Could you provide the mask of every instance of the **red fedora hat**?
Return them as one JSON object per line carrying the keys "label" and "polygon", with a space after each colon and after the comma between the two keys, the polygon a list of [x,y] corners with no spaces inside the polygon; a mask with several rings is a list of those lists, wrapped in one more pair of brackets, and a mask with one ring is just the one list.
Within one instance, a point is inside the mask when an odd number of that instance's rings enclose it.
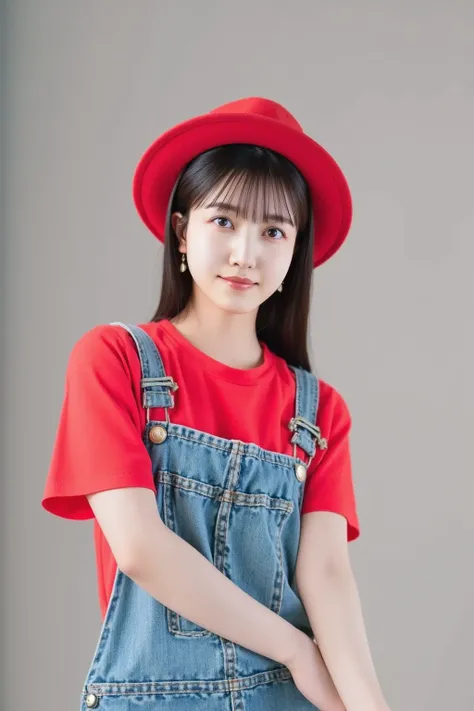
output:
{"label": "red fedora hat", "polygon": [[350,191],[346,180],[339,166],[326,150],[304,132],[297,120],[280,104],[264,98],[252,97],[230,102],[207,113],[178,124],[164,133],[151,144],[138,162],[133,181],[133,198],[140,217],[152,233],[163,243],[168,204],[175,183],[185,166],[200,153],[220,145],[235,143],[255,144],[278,152],[294,163],[308,183],[311,195],[315,223],[314,246],[314,268],[329,259],[340,247],[348,234],[352,217],[352,204]]}

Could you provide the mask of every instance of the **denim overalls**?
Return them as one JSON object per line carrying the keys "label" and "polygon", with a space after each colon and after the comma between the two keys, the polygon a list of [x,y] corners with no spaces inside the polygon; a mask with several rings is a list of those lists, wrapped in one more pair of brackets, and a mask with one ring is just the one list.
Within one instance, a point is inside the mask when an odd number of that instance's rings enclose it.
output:
{"label": "denim overalls", "polygon": [[[159,513],[167,526],[199,551],[225,575],[254,598],[312,637],[311,627],[293,581],[299,542],[301,509],[307,464],[296,455],[296,444],[312,459],[317,446],[324,448],[328,445],[315,425],[319,392],[317,377],[296,367],[296,413],[288,425],[295,456],[265,450],[255,444],[221,438],[170,421],[169,410],[174,405],[173,392],[179,385],[166,373],[157,347],[139,326],[113,322],[127,330],[135,341],[141,364],[143,403],[147,416],[143,438],[152,461]],[[212,633],[165,607],[118,569],[97,645],[81,696],[81,711],[96,708],[100,711],[306,711],[316,708],[298,690],[285,666]],[[165,420],[150,420],[148,408],[165,408]]]}

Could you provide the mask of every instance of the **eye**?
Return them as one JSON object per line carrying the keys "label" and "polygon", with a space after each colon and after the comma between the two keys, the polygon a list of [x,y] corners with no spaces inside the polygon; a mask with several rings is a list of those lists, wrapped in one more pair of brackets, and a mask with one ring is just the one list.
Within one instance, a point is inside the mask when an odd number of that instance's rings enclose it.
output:
{"label": "eye", "polygon": [[217,223],[217,227],[218,226],[226,229],[227,225],[221,223],[228,223],[232,225],[231,221],[228,218],[224,217],[217,217],[212,220],[212,222]]}
{"label": "eye", "polygon": [[[267,232],[269,233],[273,233],[269,235],[272,239],[276,239],[278,240],[282,238],[285,238],[285,235],[282,230],[279,229],[274,227],[270,227],[272,228],[268,228]],[[281,237],[276,236],[274,233],[279,233],[280,233]]]}

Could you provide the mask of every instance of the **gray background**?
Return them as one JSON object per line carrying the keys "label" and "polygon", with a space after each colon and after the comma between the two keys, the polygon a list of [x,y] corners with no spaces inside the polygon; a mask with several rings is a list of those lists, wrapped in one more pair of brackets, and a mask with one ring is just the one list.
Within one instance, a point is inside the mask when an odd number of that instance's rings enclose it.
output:
{"label": "gray background", "polygon": [[159,133],[177,122],[238,97],[261,95],[281,101],[342,165],[353,191],[355,214],[350,238],[340,254],[316,272],[312,322],[313,365],[345,396],[353,415],[352,460],[363,536],[351,548],[372,649],[381,682],[393,711],[473,710],[474,688],[471,682],[474,592],[472,569],[473,288],[473,44],[474,6],[469,0],[444,2],[311,1],[167,2],[11,0],[3,7],[1,126],[2,188],[3,399],[2,498],[2,709],[11,711],[75,709],[100,628],[91,522],[71,522],[48,515],[40,506],[62,400],[66,360],[75,341],[93,325],[118,320],[138,322],[149,320],[159,297],[161,247],[140,223],[131,199],[131,175],[142,152]]}

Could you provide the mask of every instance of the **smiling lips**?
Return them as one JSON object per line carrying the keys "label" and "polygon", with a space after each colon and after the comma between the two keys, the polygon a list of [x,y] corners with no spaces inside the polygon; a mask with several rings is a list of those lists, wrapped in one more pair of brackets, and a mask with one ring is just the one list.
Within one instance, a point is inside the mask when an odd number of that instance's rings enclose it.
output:
{"label": "smiling lips", "polygon": [[248,278],[234,277],[220,277],[225,281],[233,288],[239,290],[244,290],[250,288],[256,284]]}

